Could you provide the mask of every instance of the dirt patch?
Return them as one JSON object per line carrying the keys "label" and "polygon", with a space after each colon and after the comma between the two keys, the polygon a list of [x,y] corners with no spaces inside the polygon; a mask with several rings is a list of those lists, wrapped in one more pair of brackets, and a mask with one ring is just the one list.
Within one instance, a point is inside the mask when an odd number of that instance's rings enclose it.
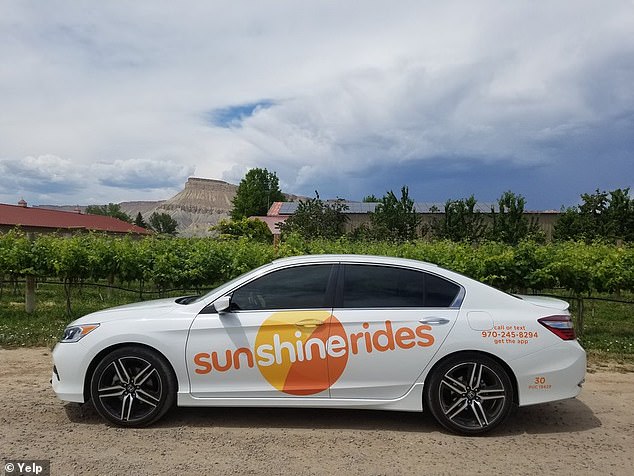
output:
{"label": "dirt patch", "polygon": [[627,355],[626,357],[616,357],[604,354],[588,354],[588,372],[593,373],[599,371],[626,373],[630,373],[634,372],[634,361],[631,355]]}
{"label": "dirt patch", "polygon": [[618,373],[594,367],[578,399],[518,409],[505,425],[486,437],[468,438],[445,433],[429,415],[396,412],[298,409],[175,409],[156,425],[149,428],[125,430],[109,426],[100,419],[89,405],[65,404],[56,398],[49,384],[51,364],[50,350],[44,348],[32,349],[0,350],[0,456],[4,459],[51,459],[53,475],[90,474],[353,474],[597,474],[631,475],[634,461],[634,373]]}

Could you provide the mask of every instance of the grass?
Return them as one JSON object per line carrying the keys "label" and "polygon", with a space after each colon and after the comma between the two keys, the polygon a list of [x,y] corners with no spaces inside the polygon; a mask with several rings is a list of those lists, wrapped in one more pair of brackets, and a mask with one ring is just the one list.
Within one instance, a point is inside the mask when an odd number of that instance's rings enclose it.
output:
{"label": "grass", "polygon": [[[64,328],[72,321],[87,314],[107,308],[140,301],[139,294],[134,292],[86,286],[81,289],[73,289],[71,297],[71,316],[67,315],[64,291],[61,285],[50,283],[39,283],[36,291],[37,301],[36,311],[30,315],[25,312],[23,289],[22,284],[18,289],[17,295],[11,287],[5,285],[0,300],[0,347],[53,346],[61,335]],[[166,294],[174,296],[197,293],[195,291],[185,292],[181,291]],[[144,294],[144,299],[156,299],[158,295]]]}
{"label": "grass", "polygon": [[[10,286],[5,285],[0,298],[0,346],[7,347],[34,346],[53,346],[66,326],[70,321],[89,313],[110,307],[140,301],[138,293],[119,290],[111,290],[89,286],[73,290],[72,299],[72,315],[67,317],[63,289],[61,285],[50,283],[39,283],[37,291],[37,312],[27,315],[24,309],[23,286],[18,287],[16,294]],[[610,359],[615,361],[634,362],[634,305],[596,301],[585,301],[584,312],[584,332],[579,337],[580,342],[593,358],[601,360]],[[577,317],[578,312],[575,300],[570,300],[573,317]],[[628,301],[634,301],[634,294],[629,293],[619,298]],[[197,294],[195,291],[186,292],[180,291],[169,295]],[[157,296],[146,294],[144,298],[149,299]]]}
{"label": "grass", "polygon": [[[584,302],[583,333],[579,336],[579,340],[586,350],[597,355],[603,355],[618,359],[634,360],[634,304],[628,304],[587,300]],[[571,300],[571,309],[574,319],[578,319],[577,303]],[[630,301],[634,301],[634,296],[630,294],[625,296],[620,296],[619,299]]]}

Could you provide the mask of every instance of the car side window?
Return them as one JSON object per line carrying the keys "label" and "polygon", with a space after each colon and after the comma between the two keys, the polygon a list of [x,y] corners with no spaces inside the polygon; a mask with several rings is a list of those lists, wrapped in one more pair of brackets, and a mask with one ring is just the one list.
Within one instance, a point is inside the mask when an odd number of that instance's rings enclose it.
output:
{"label": "car side window", "polygon": [[235,310],[298,309],[325,308],[329,306],[327,295],[327,288],[332,268],[330,264],[319,265],[299,266],[275,271],[248,283],[233,292],[231,302],[231,308]]}
{"label": "car side window", "polygon": [[459,292],[459,286],[444,279],[421,271],[385,266],[363,265],[346,265],[344,273],[343,294],[343,308],[350,308],[437,307],[449,307]]}

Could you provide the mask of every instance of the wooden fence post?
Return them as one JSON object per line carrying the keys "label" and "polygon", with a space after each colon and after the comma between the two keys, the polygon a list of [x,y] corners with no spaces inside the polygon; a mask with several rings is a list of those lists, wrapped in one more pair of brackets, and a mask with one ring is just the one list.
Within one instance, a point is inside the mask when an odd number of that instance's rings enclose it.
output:
{"label": "wooden fence post", "polygon": [[27,314],[31,314],[35,311],[36,307],[36,295],[35,291],[36,285],[36,280],[35,276],[31,275],[26,275],[25,300],[25,310]]}
{"label": "wooden fence post", "polygon": [[578,303],[578,307],[577,328],[577,332],[579,335],[583,335],[584,325],[584,303],[583,298],[580,297],[577,299]]}
{"label": "wooden fence post", "polygon": [[[35,276],[31,275],[26,275],[25,298],[25,312],[28,314],[32,314],[36,309],[36,295],[35,291],[36,285],[36,280]],[[32,244],[35,238],[33,233],[30,232],[26,235]]]}

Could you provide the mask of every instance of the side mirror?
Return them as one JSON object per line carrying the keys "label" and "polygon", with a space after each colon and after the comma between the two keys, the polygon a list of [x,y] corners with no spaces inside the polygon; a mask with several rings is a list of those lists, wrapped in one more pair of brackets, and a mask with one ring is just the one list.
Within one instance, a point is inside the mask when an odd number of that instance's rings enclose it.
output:
{"label": "side mirror", "polygon": [[216,312],[220,313],[225,312],[230,308],[231,302],[231,297],[230,295],[226,295],[221,297],[214,301],[213,305]]}

